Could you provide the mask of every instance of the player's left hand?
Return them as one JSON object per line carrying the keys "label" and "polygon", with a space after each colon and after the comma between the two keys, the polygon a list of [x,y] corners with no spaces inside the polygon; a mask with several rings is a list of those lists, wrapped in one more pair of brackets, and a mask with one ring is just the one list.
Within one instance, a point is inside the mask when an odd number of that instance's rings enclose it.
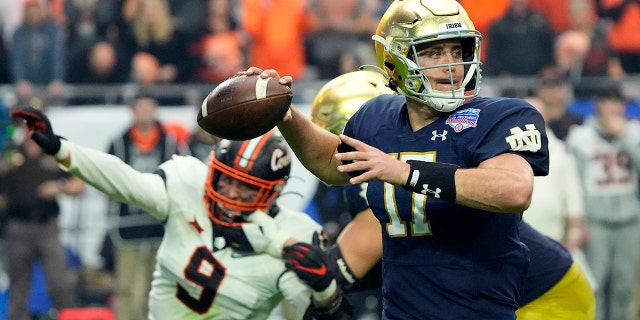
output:
{"label": "player's left hand", "polygon": [[32,107],[26,107],[10,110],[11,116],[15,118],[20,118],[24,119],[29,130],[29,135],[42,149],[46,154],[55,155],[61,148],[60,137],[54,134],[52,127],[48,118],[44,113]]}
{"label": "player's left hand", "polygon": [[266,253],[278,258],[282,258],[282,249],[285,243],[290,237],[279,230],[279,228],[273,218],[263,211],[256,211],[243,217],[247,222],[242,225],[242,230],[246,238],[253,248],[254,252],[259,253]]}
{"label": "player's left hand", "polygon": [[334,272],[329,267],[328,259],[323,250],[316,245],[300,242],[285,247],[283,256],[286,261],[287,268],[294,271],[300,279],[306,283],[315,291],[320,292],[327,289],[335,278]]}
{"label": "player's left hand", "polygon": [[343,144],[350,146],[354,150],[346,152],[339,152],[334,157],[344,163],[336,168],[342,172],[348,173],[353,172],[363,172],[353,177],[348,181],[352,184],[357,184],[369,181],[373,179],[378,179],[392,184],[401,186],[405,184],[410,172],[410,165],[405,162],[396,159],[378,149],[356,139],[340,134],[339,136]]}

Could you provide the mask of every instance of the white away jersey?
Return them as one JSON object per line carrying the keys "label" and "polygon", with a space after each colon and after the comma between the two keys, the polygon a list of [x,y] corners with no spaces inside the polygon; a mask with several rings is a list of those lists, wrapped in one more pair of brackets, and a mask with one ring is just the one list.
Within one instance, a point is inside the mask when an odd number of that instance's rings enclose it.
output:
{"label": "white away jersey", "polygon": [[[311,290],[292,272],[287,272],[283,260],[264,254],[242,254],[230,248],[225,248],[214,252],[212,226],[203,202],[204,187],[208,166],[192,156],[175,156],[160,166],[166,178],[166,185],[159,175],[142,173],[133,170],[117,158],[101,152],[73,145],[63,140],[64,147],[71,150],[71,166],[69,170],[111,197],[140,207],[164,222],[165,232],[158,254],[149,301],[150,319],[266,319],[274,307],[284,298],[295,307],[295,319],[301,319],[310,301]],[[300,241],[311,242],[314,232],[322,230],[321,226],[303,213],[282,208],[275,218],[281,229]]]}

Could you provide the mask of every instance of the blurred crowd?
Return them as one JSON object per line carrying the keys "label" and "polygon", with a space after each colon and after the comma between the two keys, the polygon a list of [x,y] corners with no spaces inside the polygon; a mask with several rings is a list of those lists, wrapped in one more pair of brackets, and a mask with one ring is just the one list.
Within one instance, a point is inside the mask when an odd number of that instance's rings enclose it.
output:
{"label": "blurred crowd", "polygon": [[[64,84],[109,84],[136,83],[142,86],[178,83],[217,83],[248,66],[272,68],[298,79],[330,79],[340,74],[355,70],[359,65],[376,63],[371,37],[390,0],[189,0],[2,0],[0,4],[0,16],[3,39],[0,43],[0,84],[14,84],[18,103],[35,96],[44,97],[55,103],[64,93]],[[604,76],[623,81],[627,75],[640,74],[640,3],[636,0],[461,0],[478,30],[483,34],[482,55],[484,77],[498,77],[506,83],[514,76],[537,76],[553,70],[561,73],[581,90],[588,92],[591,78]],[[73,105],[96,101],[68,101]]]}
{"label": "blurred crowd", "polygon": [[[378,65],[371,37],[383,12],[391,1],[387,0],[0,0],[0,85],[11,85],[14,99],[0,100],[0,129],[8,120],[5,109],[24,104],[42,107],[65,104],[79,106],[104,102],[88,99],[64,99],[66,85],[92,84],[109,85],[132,83],[151,96],[156,84],[218,83],[249,66],[277,69],[282,74],[305,80],[328,80],[366,64]],[[620,102],[625,120],[615,119],[617,135],[623,122],[639,116],[637,101],[633,101],[623,85],[629,78],[640,75],[640,0],[460,0],[483,37],[481,50],[483,76],[505,84],[520,76],[539,79],[526,95],[542,107],[545,118],[561,149],[573,148],[576,153],[583,142],[568,137],[571,128],[582,125],[612,100]],[[559,209],[556,217],[540,222],[553,238],[563,242],[579,256],[601,221],[588,214],[594,205]],[[104,265],[97,269],[89,268],[76,278],[77,305],[110,305],[115,289],[112,239],[107,237],[103,246]],[[611,259],[594,266],[583,260],[586,267],[595,271],[593,282],[614,277],[607,285],[611,292],[606,299],[617,299],[618,294],[627,296],[624,308],[629,320],[640,317],[640,294],[633,294],[637,266],[632,263],[624,275],[609,263]],[[217,140],[202,131],[186,132],[183,127],[156,122],[155,106],[146,119],[178,143],[177,153],[194,155],[204,160]],[[323,222],[333,241],[347,221],[339,194],[320,186],[314,199],[307,209]],[[618,155],[606,165],[617,166],[616,172],[637,198],[637,170],[626,151],[615,149]],[[0,179],[7,179],[2,174],[18,158],[5,154],[0,161]],[[591,181],[577,181],[578,196],[589,198]],[[8,186],[0,181],[0,214],[6,210]],[[67,181],[55,176],[50,179],[59,182],[49,199],[65,192]],[[635,206],[623,222],[637,226],[640,207]],[[68,252],[69,264],[84,265],[77,253]],[[587,170],[588,160],[576,158],[574,167]],[[518,96],[505,85],[499,95]],[[598,242],[610,241],[606,235],[599,234]],[[638,251],[627,242],[624,250]],[[148,245],[149,256],[153,256],[154,245]],[[47,314],[47,310],[36,309],[33,313]],[[0,152],[4,142],[12,143],[0,137]],[[361,305],[373,304],[364,297]],[[159,100],[152,103],[162,106],[166,101]],[[20,140],[12,130],[13,142]],[[554,218],[561,222],[547,226]],[[17,143],[16,150],[28,148]],[[602,308],[622,308],[614,304]],[[134,143],[141,137],[133,137],[129,143]],[[628,285],[615,291],[620,283]],[[46,217],[56,218],[57,212]],[[0,271],[0,290],[3,283]]]}

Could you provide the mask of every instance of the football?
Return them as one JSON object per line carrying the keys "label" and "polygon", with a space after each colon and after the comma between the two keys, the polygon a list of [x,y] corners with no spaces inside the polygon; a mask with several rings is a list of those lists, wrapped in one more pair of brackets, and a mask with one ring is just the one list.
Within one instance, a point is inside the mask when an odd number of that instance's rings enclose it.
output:
{"label": "football", "polygon": [[279,83],[275,78],[261,78],[257,75],[238,75],[224,81],[214,88],[203,101],[197,116],[197,122],[200,128],[213,135],[224,139],[235,140],[248,140],[260,136],[276,126],[282,119],[286,113],[291,103],[293,95],[290,87]]}

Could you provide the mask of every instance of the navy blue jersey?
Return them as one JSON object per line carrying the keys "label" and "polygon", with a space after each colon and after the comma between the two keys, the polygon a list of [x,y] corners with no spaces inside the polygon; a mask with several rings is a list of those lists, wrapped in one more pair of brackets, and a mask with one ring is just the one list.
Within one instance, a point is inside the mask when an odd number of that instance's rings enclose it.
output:
{"label": "navy blue jersey", "polygon": [[[573,260],[569,252],[563,245],[547,236],[542,234],[523,221],[519,225],[520,241],[526,245],[530,252],[530,262],[523,290],[519,300],[519,305],[523,306],[541,296],[559,282],[572,265]],[[369,207],[362,191],[366,188],[366,184],[360,185],[348,185],[346,188],[346,194],[351,210],[352,217]],[[381,280],[381,273],[373,275],[368,275],[368,281],[376,281],[371,279]]]}
{"label": "navy blue jersey", "polygon": [[529,224],[522,222],[519,227],[521,241],[527,246],[530,251],[530,263],[523,292],[519,300],[521,306],[523,306],[539,297],[560,281],[572,265],[573,261],[570,253],[563,245],[532,228]]}
{"label": "navy blue jersey", "polygon": [[350,215],[352,219],[355,218],[356,215],[364,210],[368,209],[368,204],[366,199],[366,195],[367,183],[361,183],[363,184],[350,185],[346,185],[344,189],[346,201],[347,201]]}
{"label": "navy blue jersey", "polygon": [[[519,240],[518,227],[522,213],[491,213],[419,194],[407,192],[401,187],[373,180],[368,182],[367,193],[368,204],[382,225],[383,237],[383,299],[384,317],[388,319],[514,319],[518,303],[518,292],[522,289],[528,265],[528,250]],[[476,167],[485,160],[506,152],[519,154],[530,163],[536,175],[548,174],[548,152],[544,121],[537,111],[521,99],[476,98],[450,113],[444,113],[434,122],[416,132],[410,128],[404,96],[382,95],[367,101],[347,123],[344,133],[379,149],[400,160],[416,160],[452,163],[464,168]]]}

